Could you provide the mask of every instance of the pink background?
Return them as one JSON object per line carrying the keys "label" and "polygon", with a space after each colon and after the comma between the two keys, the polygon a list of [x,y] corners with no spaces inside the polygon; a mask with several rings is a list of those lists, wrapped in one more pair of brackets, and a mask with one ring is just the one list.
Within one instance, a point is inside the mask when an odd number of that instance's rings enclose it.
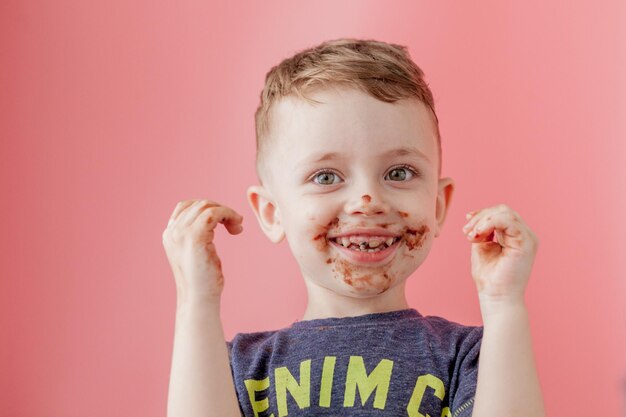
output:
{"label": "pink background", "polygon": [[254,183],[254,114],[266,72],[283,58],[323,40],[346,36],[378,39],[407,45],[415,62],[423,68],[435,96],[443,143],[443,175],[455,178],[457,187],[445,228],[424,265],[408,280],[409,303],[424,315],[438,315],[469,325],[483,324],[470,271],[469,245],[461,230],[466,212],[504,202],[517,210],[538,236],[541,243],[527,292],[534,346],[548,414],[617,416],[624,413],[626,264],[624,258],[626,87],[626,8],[621,0],[599,2],[405,1],[228,2],[100,1],[65,0],[49,2],[3,0],[0,4],[0,166],[2,227],[0,276],[0,416],[165,416],[173,337],[175,288],[160,236],[178,200],[206,197],[232,207],[244,216],[244,234],[231,237],[221,225],[215,237],[227,280],[222,309],[226,334],[283,327],[301,317],[305,301],[304,285],[286,242],[274,246],[262,233],[244,196],[247,186]]}

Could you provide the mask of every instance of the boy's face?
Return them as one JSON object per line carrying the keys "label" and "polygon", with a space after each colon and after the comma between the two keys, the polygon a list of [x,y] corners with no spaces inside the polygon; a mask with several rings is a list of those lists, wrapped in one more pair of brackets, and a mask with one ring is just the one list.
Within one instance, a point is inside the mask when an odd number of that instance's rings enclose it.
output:
{"label": "boy's face", "polygon": [[[370,297],[383,293],[400,284],[424,261],[443,224],[453,189],[451,178],[438,178],[438,151],[434,122],[428,109],[423,103],[413,99],[389,103],[382,102],[356,89],[338,88],[318,90],[310,96],[324,103],[313,106],[296,97],[285,97],[273,107],[272,143],[267,156],[267,183],[263,186],[252,186],[248,191],[248,198],[263,229],[273,242],[280,242],[285,236],[308,285],[317,285],[342,295],[354,297]],[[386,247],[381,252],[367,252],[375,248]],[[358,251],[357,246],[367,251]]]}

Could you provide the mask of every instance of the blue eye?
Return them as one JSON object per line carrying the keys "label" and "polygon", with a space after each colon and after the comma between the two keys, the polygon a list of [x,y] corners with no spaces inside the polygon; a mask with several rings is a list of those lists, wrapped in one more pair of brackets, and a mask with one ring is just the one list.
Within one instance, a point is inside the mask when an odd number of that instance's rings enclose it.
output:
{"label": "blue eye", "polygon": [[[326,170],[322,170],[324,171],[319,171],[313,175],[313,180],[318,179],[320,179],[320,181],[313,181],[315,182],[322,185],[330,185],[334,184],[333,179],[334,178],[338,178],[338,177],[334,172]],[[326,182],[330,180],[332,182]]]}
{"label": "blue eye", "polygon": [[[408,165],[400,165],[392,168],[385,177],[385,179],[389,179],[395,182],[407,182],[415,177],[419,177],[422,175],[416,170]],[[317,172],[310,177],[313,182],[320,185],[333,185],[338,183],[341,181],[339,175],[331,170],[325,169]]]}
{"label": "blue eye", "polygon": [[[400,180],[398,181],[405,181],[407,177],[406,171],[410,172],[412,177],[408,178],[410,179],[413,177],[419,177],[420,175],[416,170],[411,167],[407,165],[401,165],[403,166],[398,166],[391,169],[388,174],[391,178],[395,178]],[[397,175],[392,175],[394,173]]]}

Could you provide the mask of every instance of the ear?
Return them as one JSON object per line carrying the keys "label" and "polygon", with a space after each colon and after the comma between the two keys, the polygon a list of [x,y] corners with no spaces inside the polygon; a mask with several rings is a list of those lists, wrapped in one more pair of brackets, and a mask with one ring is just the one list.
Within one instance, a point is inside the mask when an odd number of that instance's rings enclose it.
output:
{"label": "ear", "polygon": [[280,212],[274,199],[270,192],[265,187],[256,185],[248,187],[247,194],[248,202],[252,208],[263,231],[270,240],[274,243],[279,243],[284,239],[285,235],[282,225],[281,226]]}
{"label": "ear", "polygon": [[436,228],[435,237],[438,237],[441,232],[451,202],[452,196],[454,189],[454,181],[448,177],[440,178],[438,184],[438,192],[436,206],[436,215],[437,223]]}

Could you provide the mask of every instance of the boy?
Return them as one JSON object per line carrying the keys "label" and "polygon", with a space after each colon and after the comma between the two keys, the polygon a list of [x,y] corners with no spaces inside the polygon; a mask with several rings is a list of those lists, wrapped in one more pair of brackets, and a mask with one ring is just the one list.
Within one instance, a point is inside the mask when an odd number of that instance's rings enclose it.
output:
{"label": "boy", "polygon": [[168,416],[372,416],[539,417],[545,414],[534,362],[524,292],[539,241],[517,213],[503,204],[471,212],[464,230],[471,244],[472,275],[477,288],[484,325],[479,327],[465,326],[434,316],[425,316],[408,306],[404,292],[406,279],[423,263],[445,220],[455,183],[449,178],[441,178],[441,139],[432,96],[420,69],[410,59],[405,47],[368,40],[338,39],[298,53],[270,70],[256,115],[257,137],[257,171],[261,184],[248,188],[248,199],[264,233],[276,244],[286,238],[301,270],[309,299],[303,318],[284,329],[236,335],[231,342],[225,342],[219,312],[224,279],[213,242],[214,228],[220,221],[232,235],[242,232],[242,216],[231,209],[209,200],[188,200],[177,204],[162,238],[177,284],[176,328],[168,405]]}

